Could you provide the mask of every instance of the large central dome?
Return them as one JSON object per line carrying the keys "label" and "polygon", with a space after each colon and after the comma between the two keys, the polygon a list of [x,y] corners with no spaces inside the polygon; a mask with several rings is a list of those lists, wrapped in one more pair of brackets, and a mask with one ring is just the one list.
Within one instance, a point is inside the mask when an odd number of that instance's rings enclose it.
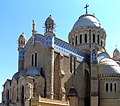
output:
{"label": "large central dome", "polygon": [[[98,51],[103,51],[101,52],[105,51],[106,37],[106,33],[104,29],[101,25],[99,20],[93,15],[89,14],[83,14],[85,15],[81,15],[75,23],[71,31],[70,32],[68,37],[69,41],[70,44],[76,46],[80,50],[86,53],[88,52],[90,48],[89,49],[89,44],[91,44],[93,46],[97,45],[96,46]],[[91,35],[91,39],[90,41],[90,36],[88,35]]]}
{"label": "large central dome", "polygon": [[72,29],[72,30],[77,29],[84,27],[91,27],[96,28],[97,27],[102,28],[102,27],[98,19],[94,16],[90,14],[86,14],[79,17],[79,18],[74,25]]}

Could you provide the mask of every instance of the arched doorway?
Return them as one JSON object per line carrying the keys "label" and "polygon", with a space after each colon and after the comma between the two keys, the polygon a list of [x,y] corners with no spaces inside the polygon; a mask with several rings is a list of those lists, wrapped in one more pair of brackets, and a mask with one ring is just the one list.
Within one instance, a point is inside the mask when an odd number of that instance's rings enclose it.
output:
{"label": "arched doorway", "polygon": [[25,106],[24,103],[24,86],[22,86],[21,89],[21,106]]}

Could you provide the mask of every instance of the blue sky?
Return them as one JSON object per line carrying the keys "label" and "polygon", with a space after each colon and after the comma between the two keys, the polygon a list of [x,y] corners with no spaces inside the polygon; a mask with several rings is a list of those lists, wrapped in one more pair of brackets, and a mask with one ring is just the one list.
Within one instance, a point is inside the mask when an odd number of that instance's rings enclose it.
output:
{"label": "blue sky", "polygon": [[[3,88],[2,86],[6,80],[7,79],[11,79],[14,73],[17,72],[18,67],[18,53],[17,49],[18,45],[17,41],[19,36],[22,32],[24,32],[28,40],[31,36],[32,24],[32,20],[36,20],[36,27],[38,32],[42,34],[44,33],[44,28],[43,28],[45,20],[50,14],[52,15],[54,19],[56,24],[56,29],[55,31],[56,37],[62,38],[60,39],[67,41],[68,37],[68,34],[79,17],[80,15],[85,14],[85,10],[84,7],[86,3],[90,5],[88,11],[88,13],[93,14],[97,17],[106,31],[107,35],[106,49],[108,53],[112,56],[112,53],[115,48],[116,43],[117,44],[117,48],[120,49],[120,41],[119,37],[120,33],[120,28],[119,24],[120,16],[119,10],[120,12],[120,5],[119,7],[120,1],[118,0],[67,0],[18,0],[1,0],[0,3],[0,49],[1,47],[0,57],[1,61],[0,62],[0,93],[1,93]],[[1,100],[1,95],[0,96],[0,102]]]}

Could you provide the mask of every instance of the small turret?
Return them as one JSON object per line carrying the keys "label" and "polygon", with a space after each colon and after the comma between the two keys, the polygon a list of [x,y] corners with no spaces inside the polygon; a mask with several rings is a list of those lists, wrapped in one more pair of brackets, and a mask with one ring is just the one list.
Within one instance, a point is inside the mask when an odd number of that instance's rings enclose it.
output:
{"label": "small turret", "polygon": [[18,71],[22,71],[24,68],[24,48],[27,42],[26,38],[24,34],[25,33],[22,33],[19,38],[18,41],[18,50],[19,54],[18,63]]}
{"label": "small turret", "polygon": [[113,57],[115,57],[120,56],[120,53],[118,49],[116,48],[113,53]]}
{"label": "small turret", "polygon": [[53,32],[55,28],[55,24],[53,19],[51,15],[46,19],[45,24],[45,28],[46,32]]}
{"label": "small turret", "polygon": [[25,46],[27,41],[25,36],[24,33],[22,33],[19,38],[18,40],[18,44],[19,48],[24,48],[24,46]]}
{"label": "small turret", "polygon": [[118,49],[116,48],[113,53],[113,59],[116,61],[120,61],[120,53]]}

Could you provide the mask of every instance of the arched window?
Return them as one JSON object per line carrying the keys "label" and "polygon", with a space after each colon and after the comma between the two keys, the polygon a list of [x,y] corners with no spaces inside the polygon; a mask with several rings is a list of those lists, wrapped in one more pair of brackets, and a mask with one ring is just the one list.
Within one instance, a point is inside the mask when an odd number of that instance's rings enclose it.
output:
{"label": "arched window", "polygon": [[38,55],[39,54],[35,53],[35,66],[37,66]]}
{"label": "arched window", "polygon": [[95,43],[95,34],[93,34],[93,43]]}
{"label": "arched window", "polygon": [[6,93],[6,105],[9,106],[9,90],[7,90]]}
{"label": "arched window", "polygon": [[24,103],[24,86],[22,86],[21,89],[21,106],[25,106]]}
{"label": "arched window", "polygon": [[31,60],[31,64],[33,67],[34,63],[34,54],[32,54]]}
{"label": "arched window", "polygon": [[80,45],[82,42],[82,35],[80,35]]}
{"label": "arched window", "polygon": [[106,92],[108,92],[108,83],[106,83]]}
{"label": "arched window", "polygon": [[85,34],[85,43],[87,43],[87,34]]}
{"label": "arched window", "polygon": [[103,44],[102,39],[101,41],[101,47]]}
{"label": "arched window", "polygon": [[73,72],[75,75],[76,65],[76,57],[74,57],[74,72]]}
{"label": "arched window", "polygon": [[32,53],[31,60],[31,66],[37,66],[38,64],[38,53],[34,53],[33,55]]}
{"label": "arched window", "polygon": [[97,35],[97,42],[99,45],[99,35]]}
{"label": "arched window", "polygon": [[112,87],[112,83],[110,83],[110,89],[111,93],[113,89]]}
{"label": "arched window", "polygon": [[114,90],[116,93],[117,89],[117,85],[118,84],[114,83]]}
{"label": "arched window", "polygon": [[77,45],[77,35],[76,38],[75,45]]}

